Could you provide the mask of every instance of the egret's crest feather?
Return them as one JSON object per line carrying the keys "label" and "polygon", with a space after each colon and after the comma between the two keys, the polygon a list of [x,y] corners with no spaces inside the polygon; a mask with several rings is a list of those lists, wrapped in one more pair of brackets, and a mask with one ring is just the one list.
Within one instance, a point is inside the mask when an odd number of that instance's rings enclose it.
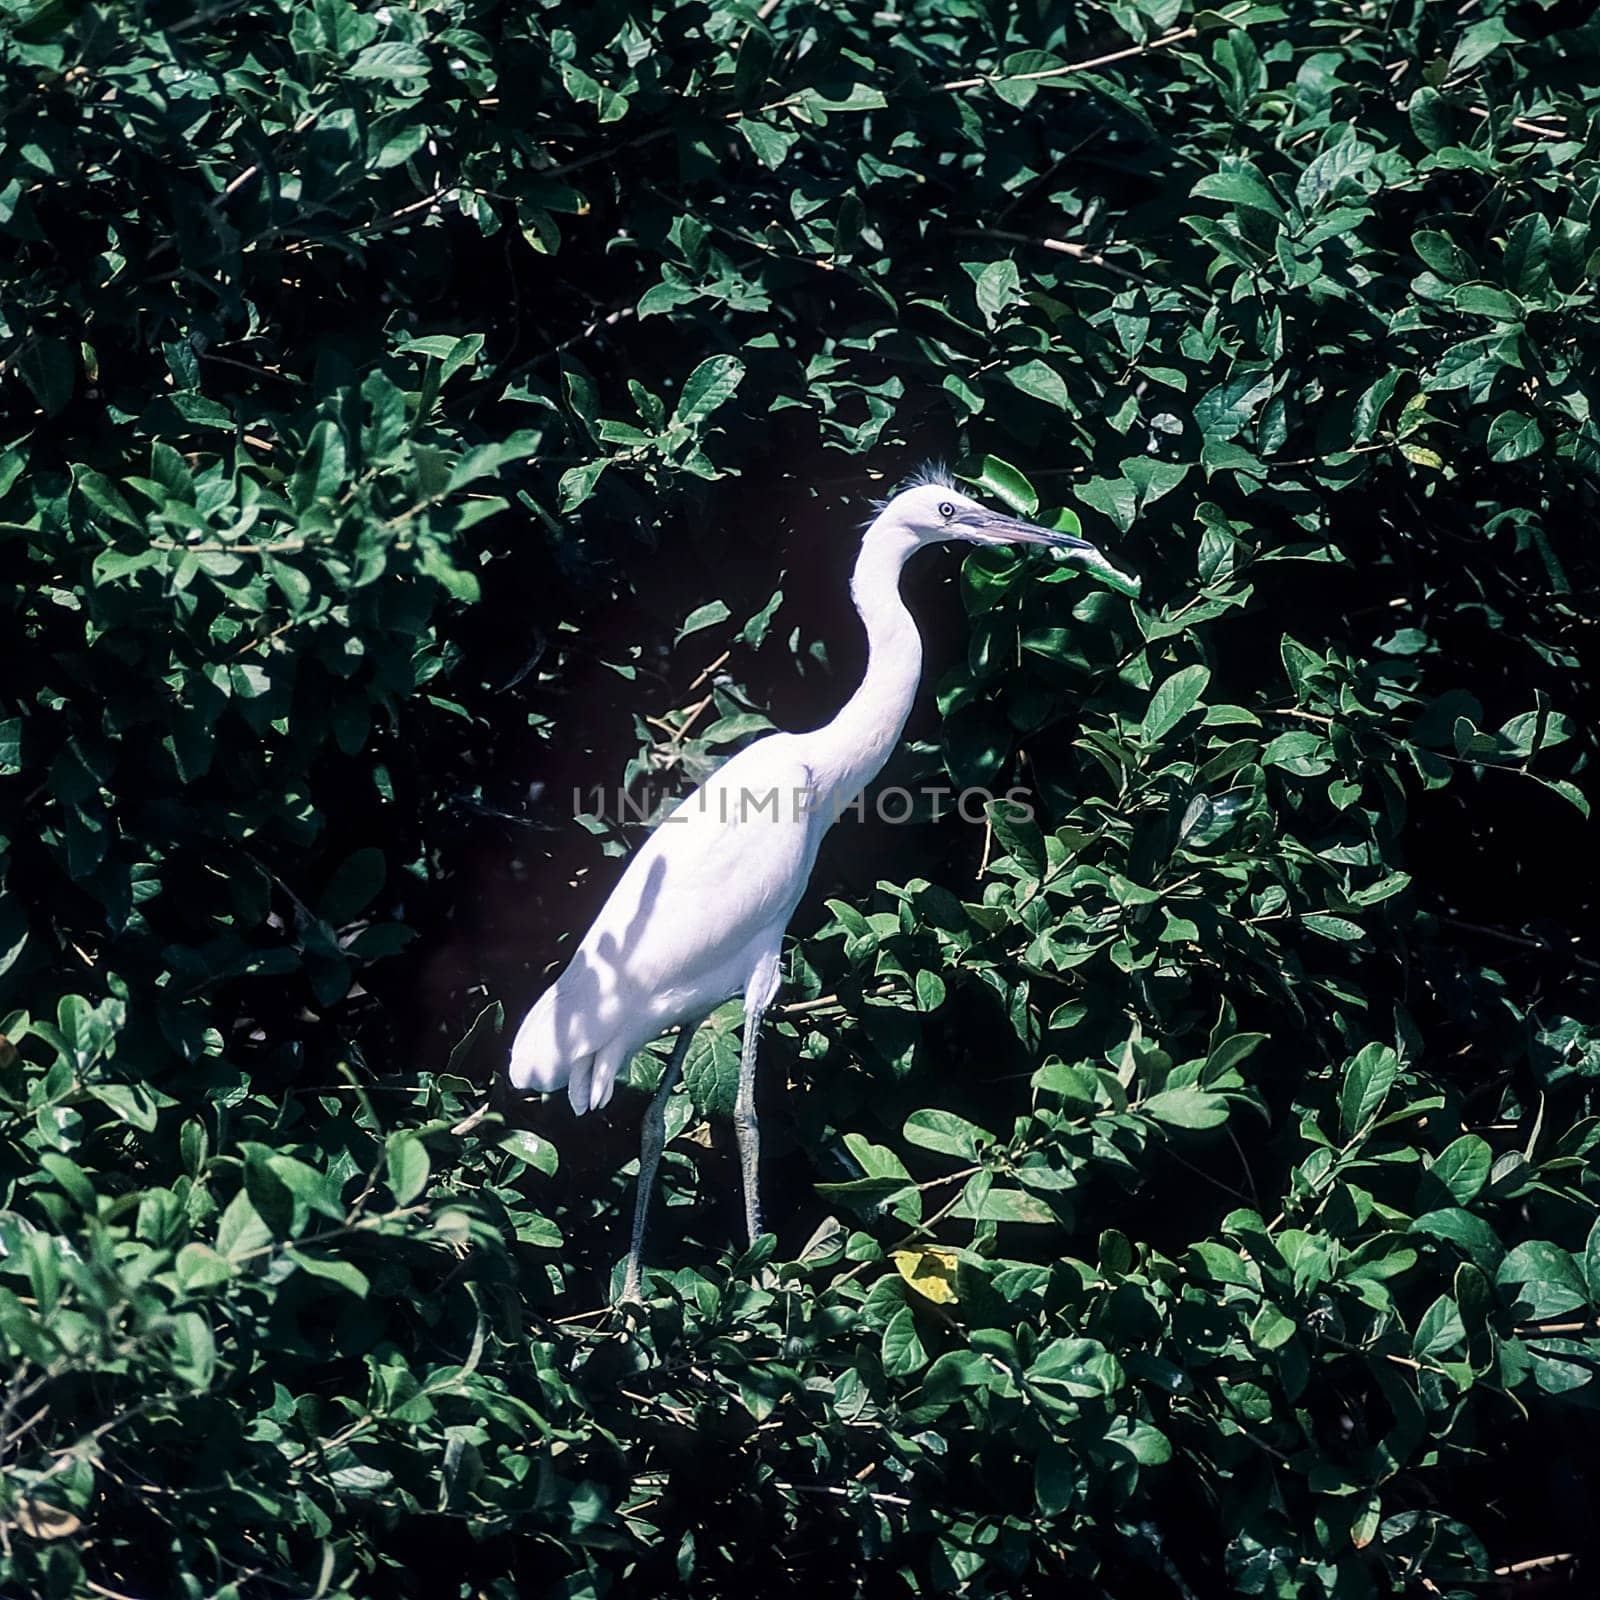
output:
{"label": "egret's crest feather", "polygon": [[874,514],[883,510],[898,494],[917,487],[932,486],[955,490],[961,488],[944,462],[930,459],[895,485],[888,494],[872,502],[872,507]]}
{"label": "egret's crest feather", "polygon": [[957,489],[958,485],[945,463],[935,460],[928,460],[916,471],[907,477],[900,486],[901,490],[926,486],[935,486],[950,489]]}

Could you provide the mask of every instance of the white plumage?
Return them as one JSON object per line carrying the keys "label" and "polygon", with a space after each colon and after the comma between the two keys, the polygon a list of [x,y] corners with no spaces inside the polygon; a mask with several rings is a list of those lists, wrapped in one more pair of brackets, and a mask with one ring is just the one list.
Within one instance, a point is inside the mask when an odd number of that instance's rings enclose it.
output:
{"label": "white plumage", "polygon": [[676,1023],[701,1019],[725,1000],[750,988],[764,972],[775,982],[782,934],[804,888],[824,830],[818,813],[794,815],[795,797],[809,790],[812,771],[787,748],[794,735],[769,735],[732,758],[663,820],[636,853],[560,977],[528,1013],[513,1043],[510,1078],[516,1088],[552,1091],[564,1086],[578,1115],[608,1104],[617,1077],[636,1050]]}

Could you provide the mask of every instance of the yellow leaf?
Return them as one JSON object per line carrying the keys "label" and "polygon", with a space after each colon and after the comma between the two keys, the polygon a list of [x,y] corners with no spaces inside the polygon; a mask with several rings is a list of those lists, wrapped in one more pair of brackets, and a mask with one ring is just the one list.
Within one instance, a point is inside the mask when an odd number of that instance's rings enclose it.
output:
{"label": "yellow leaf", "polygon": [[959,1257],[958,1252],[934,1246],[924,1246],[916,1249],[893,1251],[892,1258],[902,1278],[921,1295],[937,1304],[951,1304],[958,1300],[956,1285]]}
{"label": "yellow leaf", "polygon": [[81,1527],[80,1519],[72,1513],[41,1501],[25,1498],[18,1505],[14,1514],[14,1524],[22,1533],[36,1540],[45,1541],[69,1537]]}

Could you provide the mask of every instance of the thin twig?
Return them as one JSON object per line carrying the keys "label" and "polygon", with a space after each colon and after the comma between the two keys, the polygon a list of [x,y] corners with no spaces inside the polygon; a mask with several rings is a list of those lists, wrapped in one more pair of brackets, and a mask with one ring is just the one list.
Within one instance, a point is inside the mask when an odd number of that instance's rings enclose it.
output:
{"label": "thin twig", "polygon": [[530,368],[588,339],[602,328],[613,326],[625,319],[637,314],[635,307],[629,305],[616,308],[603,316],[596,318],[576,333],[544,350],[527,361],[525,366]]}
{"label": "thin twig", "polygon": [[704,668],[700,672],[688,686],[688,692],[692,693],[716,671],[729,660],[731,653],[731,649],[723,651],[717,658]]}
{"label": "thin twig", "polygon": [[[1540,137],[1552,140],[1563,140],[1571,136],[1564,127],[1558,130],[1546,127],[1532,120],[1513,115],[1510,120],[1512,126]],[[1469,106],[1465,108],[1469,114],[1487,121],[1494,114],[1489,108]]]}
{"label": "thin twig", "polygon": [[[262,162],[256,162],[247,167],[233,178],[221,191],[213,205],[229,198],[257,176],[261,172]],[[304,113],[288,131],[284,138],[291,138],[305,131],[315,122],[320,114],[320,108]]]}
{"label": "thin twig", "polygon": [[854,1490],[840,1486],[816,1485],[802,1485],[774,1479],[771,1486],[782,1491],[799,1494],[825,1495],[849,1499],[860,1495],[875,1502],[908,1509],[913,1503],[909,1498],[878,1491],[860,1489]]}
{"label": "thin twig", "polygon": [[1556,1566],[1576,1559],[1576,1552],[1558,1553],[1523,1560],[1498,1567],[1493,1571],[1496,1577],[1506,1577]]}
{"label": "thin twig", "polygon": [[1061,253],[1111,272],[1130,281],[1154,288],[1172,288],[1176,292],[1189,296],[1192,292],[1180,285],[1168,285],[1110,260],[1103,254],[1077,242],[1044,236],[1038,237],[1005,229],[960,228],[953,231],[959,235],[987,238],[1037,246],[1057,253]]}
{"label": "thin twig", "polygon": [[[1043,81],[1085,72],[1172,47],[1198,35],[1198,28],[1191,26],[1107,54],[1040,71],[1018,74],[997,73],[945,81],[934,86],[938,90],[951,93],[1003,83]],[[557,178],[657,142],[676,131],[666,126],[646,132],[625,143],[540,170],[541,178]],[[730,123],[784,109],[801,102],[805,96],[801,92],[746,110],[729,111],[726,120]],[[1246,3],[1219,14],[1224,21],[1236,20],[1252,8]],[[760,14],[769,15],[770,0]]]}
{"label": "thin twig", "polygon": [[1460,930],[1549,954],[1564,955],[1576,965],[1593,970],[1600,970],[1600,964],[1571,950],[1563,951],[1546,939],[1519,933],[1503,928],[1478,923],[1443,913],[1434,913],[1441,923]]}
{"label": "thin twig", "polygon": [[[943,90],[957,91],[986,86],[996,83],[1045,81],[1092,70],[1173,46],[1197,36],[1199,30],[1196,25],[1166,33],[1152,41],[1143,42],[1092,58],[1048,69],[1018,74],[994,74],[947,81],[938,86]],[[1219,14],[1223,20],[1234,20],[1251,10],[1248,4],[1234,7]]]}
{"label": "thin twig", "polygon": [[[807,1001],[793,1002],[771,1008],[773,1014],[781,1016],[802,1015],[836,1006],[841,1007],[845,1004],[838,993],[830,993]],[[894,985],[889,983],[870,990],[863,990],[862,998],[881,998],[894,992]]]}

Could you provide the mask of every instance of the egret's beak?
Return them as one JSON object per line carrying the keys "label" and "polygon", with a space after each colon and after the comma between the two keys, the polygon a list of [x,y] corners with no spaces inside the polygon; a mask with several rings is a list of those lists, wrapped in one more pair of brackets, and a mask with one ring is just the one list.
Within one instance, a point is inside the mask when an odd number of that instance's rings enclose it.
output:
{"label": "egret's beak", "polygon": [[1076,535],[1047,530],[1019,519],[986,510],[959,514],[957,520],[963,536],[977,543],[994,544],[1017,543],[1044,545],[1065,550],[1082,552],[1095,549],[1090,542]]}
{"label": "egret's beak", "polygon": [[960,513],[956,519],[962,536],[979,544],[1030,544],[1047,546],[1067,553],[1072,562],[1107,586],[1125,595],[1137,596],[1142,581],[1117,569],[1094,544],[1078,535],[1044,529],[1022,520],[983,509]]}

